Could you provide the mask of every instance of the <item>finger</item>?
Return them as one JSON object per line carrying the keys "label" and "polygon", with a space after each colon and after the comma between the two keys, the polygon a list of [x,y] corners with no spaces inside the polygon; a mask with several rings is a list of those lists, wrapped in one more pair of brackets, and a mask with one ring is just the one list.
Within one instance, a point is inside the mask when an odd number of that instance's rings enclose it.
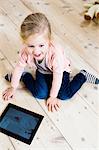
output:
{"label": "finger", "polygon": [[4,96],[3,94],[2,99],[5,100],[5,95]]}
{"label": "finger", "polygon": [[10,93],[6,93],[4,97],[4,100],[10,100],[8,99],[12,96],[11,95]]}
{"label": "finger", "polygon": [[9,89],[7,89],[1,94],[3,95],[7,94],[9,91]]}
{"label": "finger", "polygon": [[49,101],[47,101],[46,103],[47,107],[49,105]]}
{"label": "finger", "polygon": [[48,111],[51,111],[51,104],[49,104],[48,107]]}
{"label": "finger", "polygon": [[5,101],[7,94],[6,93],[4,95],[3,93],[3,98]]}
{"label": "finger", "polygon": [[11,95],[10,98],[13,98],[13,95]]}
{"label": "finger", "polygon": [[60,108],[62,106],[60,104],[56,104],[56,107]]}
{"label": "finger", "polygon": [[13,94],[10,93],[8,96],[8,99],[13,98]]}
{"label": "finger", "polygon": [[7,93],[6,96],[6,100],[10,100],[9,99],[11,95],[11,93]]}
{"label": "finger", "polygon": [[54,112],[55,110],[55,105],[52,105],[51,107],[51,111]]}
{"label": "finger", "polygon": [[57,105],[60,109],[61,105],[61,103],[62,102],[58,101]]}
{"label": "finger", "polygon": [[3,91],[2,96],[3,98],[5,94],[5,93]]}
{"label": "finger", "polygon": [[1,94],[4,95],[6,94],[6,90]]}
{"label": "finger", "polygon": [[54,107],[57,112],[59,110],[59,106],[56,104]]}
{"label": "finger", "polygon": [[4,100],[7,101],[8,100],[8,96],[6,95],[5,94]]}

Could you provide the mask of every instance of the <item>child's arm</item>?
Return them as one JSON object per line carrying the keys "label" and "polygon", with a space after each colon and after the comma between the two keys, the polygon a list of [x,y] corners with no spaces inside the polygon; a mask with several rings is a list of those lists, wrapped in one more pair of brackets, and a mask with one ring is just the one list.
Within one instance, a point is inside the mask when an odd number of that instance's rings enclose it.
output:
{"label": "child's arm", "polygon": [[50,96],[47,100],[47,102],[48,110],[53,112],[55,109],[56,111],[60,108],[61,104],[60,106],[60,100],[58,99],[57,98],[58,93],[61,86],[62,81],[63,73],[57,74],[58,73],[54,73],[53,76],[52,87],[50,91]]}
{"label": "child's arm", "polygon": [[50,97],[57,97],[58,93],[62,83],[63,72],[59,73],[53,73],[53,77],[52,86],[50,92]]}
{"label": "child's arm", "polygon": [[14,87],[12,88],[17,89],[17,87],[18,87],[21,76],[24,71],[24,67],[26,66],[22,66],[18,63],[16,66],[12,75],[11,83],[11,87]]}
{"label": "child's arm", "polygon": [[60,99],[57,99],[58,94],[62,83],[62,80],[64,68],[64,59],[62,53],[57,51],[57,55],[56,53],[53,57],[52,67],[53,69],[53,77],[52,86],[50,92],[48,100],[47,98],[47,103],[48,109],[49,111],[53,111],[54,109],[56,110],[60,107],[59,100]]}
{"label": "child's arm", "polygon": [[2,96],[4,100],[9,100],[7,99],[13,98],[13,97],[15,94],[15,92],[19,84],[19,81],[22,74],[24,68],[22,67],[18,64],[15,68],[13,73],[12,76],[11,82],[11,86],[8,88],[3,92],[3,96]]}
{"label": "child's arm", "polygon": [[7,99],[12,98],[15,93],[16,90],[19,84],[20,79],[23,72],[24,71],[24,67],[25,67],[27,63],[26,63],[27,61],[27,57],[25,52],[23,53],[21,53],[20,59],[18,64],[16,66],[12,75],[11,83],[11,87],[8,88],[4,91],[2,96],[4,100],[9,100]]}

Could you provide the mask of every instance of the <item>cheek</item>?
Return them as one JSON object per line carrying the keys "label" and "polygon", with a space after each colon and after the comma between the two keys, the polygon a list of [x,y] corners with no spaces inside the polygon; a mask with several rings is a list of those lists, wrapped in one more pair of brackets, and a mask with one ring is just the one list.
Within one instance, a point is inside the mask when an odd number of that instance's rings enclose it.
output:
{"label": "cheek", "polygon": [[32,48],[28,48],[28,53],[31,54],[33,53],[33,49]]}
{"label": "cheek", "polygon": [[43,49],[42,52],[44,54],[46,54],[47,50],[45,49]]}

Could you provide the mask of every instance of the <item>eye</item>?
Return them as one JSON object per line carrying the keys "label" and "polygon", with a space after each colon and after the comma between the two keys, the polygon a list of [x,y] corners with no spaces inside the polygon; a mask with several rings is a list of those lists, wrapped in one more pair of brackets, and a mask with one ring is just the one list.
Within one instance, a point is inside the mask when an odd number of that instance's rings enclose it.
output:
{"label": "eye", "polygon": [[36,47],[34,45],[29,45],[28,47],[32,48]]}
{"label": "eye", "polygon": [[42,44],[40,45],[39,46],[39,47],[43,47],[45,45]]}

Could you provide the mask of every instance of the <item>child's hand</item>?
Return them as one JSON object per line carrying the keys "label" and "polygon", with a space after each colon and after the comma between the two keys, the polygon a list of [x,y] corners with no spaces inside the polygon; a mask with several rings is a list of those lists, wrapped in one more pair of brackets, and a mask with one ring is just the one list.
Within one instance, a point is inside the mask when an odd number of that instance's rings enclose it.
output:
{"label": "child's hand", "polygon": [[2,96],[3,100],[9,100],[11,97],[12,99],[15,93],[15,89],[13,87],[9,87],[11,88],[7,88],[3,93]]}
{"label": "child's hand", "polygon": [[56,98],[48,97],[50,98],[48,98],[46,103],[48,107],[48,111],[52,111],[52,113],[55,109],[57,111],[60,107],[60,100]]}

